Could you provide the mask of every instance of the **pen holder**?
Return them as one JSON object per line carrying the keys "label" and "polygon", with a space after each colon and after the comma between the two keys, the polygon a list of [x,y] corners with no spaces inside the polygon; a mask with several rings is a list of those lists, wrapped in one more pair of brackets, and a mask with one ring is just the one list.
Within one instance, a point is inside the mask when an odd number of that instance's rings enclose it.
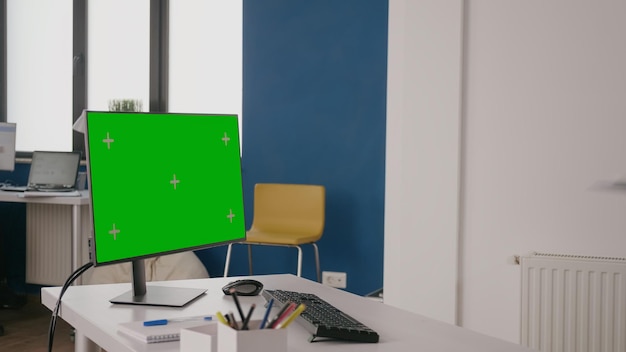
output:
{"label": "pen holder", "polygon": [[180,352],[217,352],[217,325],[222,325],[218,323],[213,323],[194,327],[181,329],[180,336]]}
{"label": "pen holder", "polygon": [[287,352],[287,329],[258,329],[261,320],[254,320],[249,323],[250,330],[236,330],[224,324],[218,324],[217,352],[257,352],[262,351],[283,352]]}

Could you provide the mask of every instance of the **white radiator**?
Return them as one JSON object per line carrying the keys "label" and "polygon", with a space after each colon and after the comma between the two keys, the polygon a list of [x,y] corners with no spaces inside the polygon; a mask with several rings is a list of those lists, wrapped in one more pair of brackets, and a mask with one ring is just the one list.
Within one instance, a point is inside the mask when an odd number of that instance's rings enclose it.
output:
{"label": "white radiator", "polygon": [[530,257],[521,258],[522,277],[521,344],[544,352],[626,352],[626,258],[606,258],[544,254],[536,254]]}
{"label": "white radiator", "polygon": [[[63,284],[72,272],[71,258],[72,254],[72,205],[57,205],[28,203],[27,207],[26,226],[26,283],[57,286]],[[83,255],[81,263],[86,261],[88,257],[86,238],[89,233],[89,215],[88,206],[83,206],[81,213],[81,219],[83,239],[81,251]]]}

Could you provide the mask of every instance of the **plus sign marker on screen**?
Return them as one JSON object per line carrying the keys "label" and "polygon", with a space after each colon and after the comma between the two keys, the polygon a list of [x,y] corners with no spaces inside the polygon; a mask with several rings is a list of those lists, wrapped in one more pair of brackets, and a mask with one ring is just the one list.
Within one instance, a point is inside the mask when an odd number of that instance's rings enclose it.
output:
{"label": "plus sign marker on screen", "polygon": [[134,113],[86,111],[87,130],[86,139],[87,159],[94,231],[92,251],[92,260],[96,266],[203,248],[245,239],[245,223],[243,201],[238,119],[236,115],[164,113]]}

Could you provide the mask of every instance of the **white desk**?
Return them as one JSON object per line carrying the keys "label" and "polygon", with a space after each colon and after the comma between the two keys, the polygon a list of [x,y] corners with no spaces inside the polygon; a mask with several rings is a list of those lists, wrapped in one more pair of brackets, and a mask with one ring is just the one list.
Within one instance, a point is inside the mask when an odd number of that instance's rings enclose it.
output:
{"label": "white desk", "polygon": [[26,203],[39,204],[62,205],[67,205],[72,207],[72,237],[71,242],[72,246],[71,251],[71,270],[73,271],[82,265],[82,255],[81,251],[82,245],[82,237],[81,230],[82,226],[81,219],[81,206],[88,205],[90,200],[88,191],[80,191],[81,196],[77,197],[21,197],[19,192],[0,191],[0,202]]}
{"label": "white desk", "polygon": [[[282,289],[313,293],[357,319],[379,333],[381,342],[373,344],[328,340],[309,343],[307,331],[296,322],[288,326],[288,351],[357,351],[362,352],[375,351],[388,352],[417,351],[509,352],[532,351],[524,347],[431,319],[358,296],[289,274],[253,276],[268,289]],[[125,305],[113,305],[107,300],[130,290],[130,284],[87,285],[70,287],[62,299],[61,317],[71,325],[80,329],[84,335],[106,350],[120,352],[153,351],[179,351],[179,342],[148,344],[140,343],[117,332],[117,325],[121,322],[213,314],[217,311],[236,311],[232,298],[223,294],[220,287],[238,278],[220,278],[149,283],[148,285],[207,288],[207,294],[183,308],[144,307]],[[42,288],[42,303],[50,309],[54,308],[60,291],[60,287]],[[261,308],[266,301],[260,296],[239,298],[244,308],[255,302]],[[265,309],[256,309],[251,319],[261,319]],[[79,352],[78,342],[76,347]]]}

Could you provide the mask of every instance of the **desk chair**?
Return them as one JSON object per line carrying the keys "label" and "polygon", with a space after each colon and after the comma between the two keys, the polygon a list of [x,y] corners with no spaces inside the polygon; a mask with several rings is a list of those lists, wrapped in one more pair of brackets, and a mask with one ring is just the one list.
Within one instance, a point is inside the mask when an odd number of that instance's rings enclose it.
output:
{"label": "desk chair", "polygon": [[252,245],[258,245],[292,247],[296,248],[298,253],[297,276],[301,276],[302,266],[302,250],[301,245],[308,244],[313,246],[315,257],[317,277],[318,282],[321,282],[321,274],[318,247],[316,243],[322,236],[324,228],[325,216],[325,187],[318,185],[280,184],[260,183],[255,185],[254,194],[254,201],[253,222],[251,227],[246,233],[246,240],[242,242],[232,243],[228,245],[224,271],[224,277],[227,277],[231,258],[232,244],[248,244],[248,258],[250,275],[253,275],[252,262]]}

